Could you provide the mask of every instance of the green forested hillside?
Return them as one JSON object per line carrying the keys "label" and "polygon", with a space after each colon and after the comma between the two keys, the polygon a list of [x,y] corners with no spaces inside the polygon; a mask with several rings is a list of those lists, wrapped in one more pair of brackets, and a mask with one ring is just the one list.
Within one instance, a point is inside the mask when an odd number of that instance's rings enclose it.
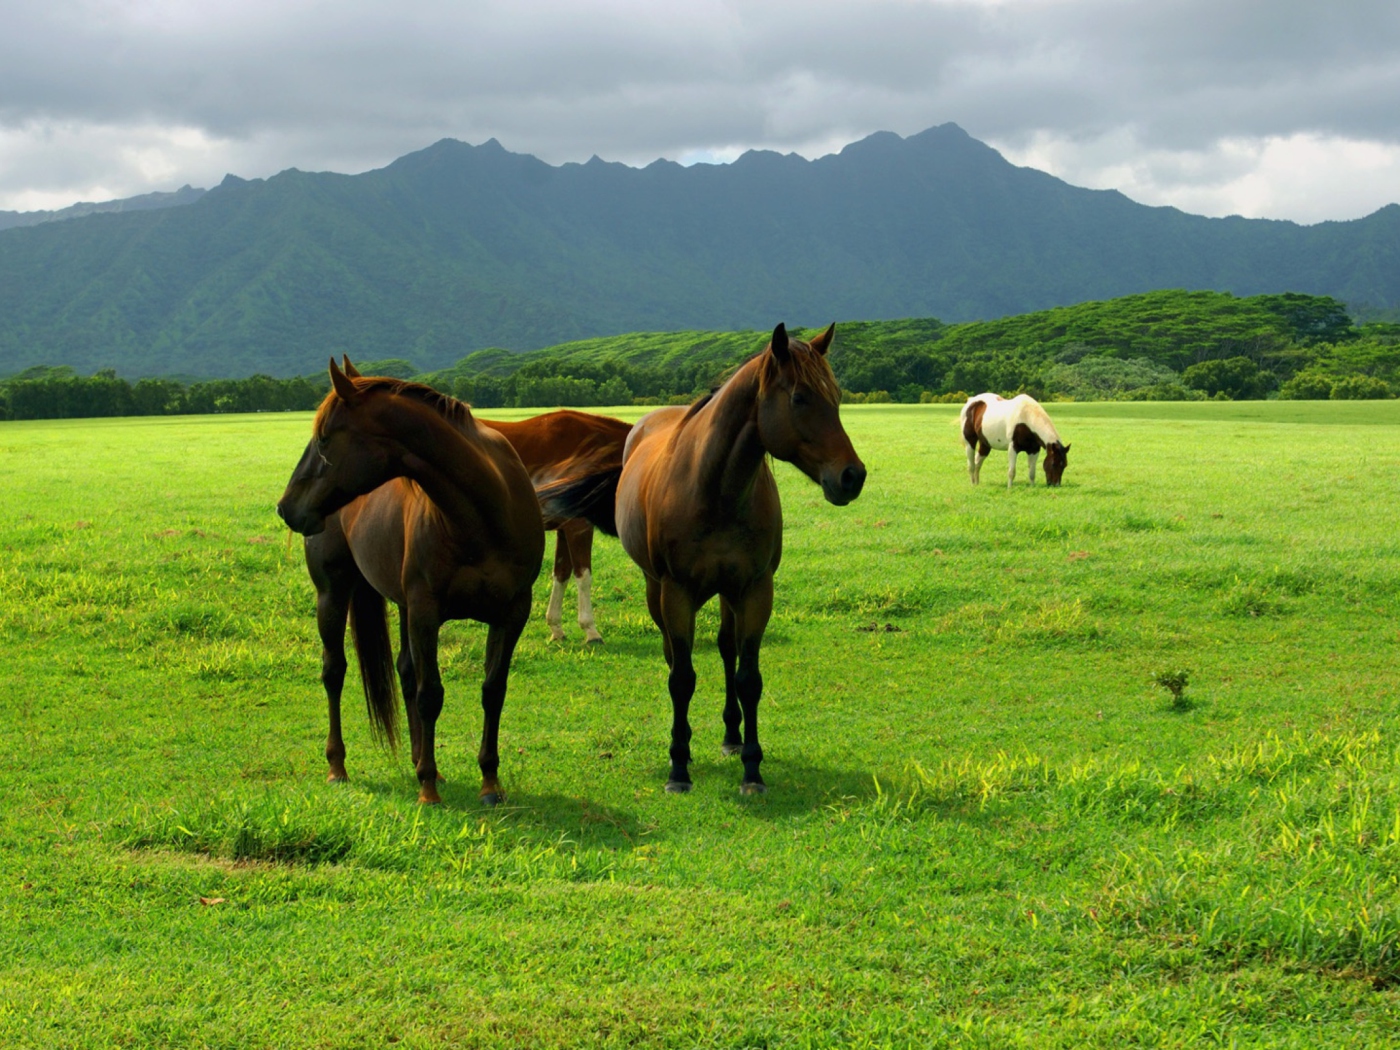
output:
{"label": "green forested hillside", "polygon": [[1257,295],[1290,290],[1334,297],[1354,307],[1380,311],[1400,305],[1400,207],[1390,206],[1362,220],[1309,226],[1261,220],[1209,219],[1137,204],[1115,192],[1080,189],[1035,170],[1019,168],[951,124],[905,138],[882,132],[817,161],[756,151],[723,166],[657,163],[640,170],[598,160],[555,167],[500,147],[446,141],[360,176],[288,171],[266,180],[229,179],[188,206],[90,217],[0,231],[0,375],[37,365],[115,369],[122,377],[305,375],[330,353],[409,359],[435,370],[489,346],[518,351],[627,332],[770,330],[775,322],[814,326],[834,319],[931,317],[966,322],[1174,287]]}
{"label": "green forested hillside", "polygon": [[[945,325],[934,319],[840,322],[832,352],[833,367],[849,399],[859,401],[961,400],[971,393],[1028,391],[1043,399],[1152,400],[1291,398],[1382,398],[1400,392],[1400,324],[1374,323],[1356,326],[1336,299],[1292,294],[1238,298],[1224,293],[1165,291],[1039,312],[991,322]],[[640,333],[568,343],[522,354],[493,348],[468,355],[449,368],[425,372],[407,358],[360,358],[357,365],[367,373],[419,379],[483,408],[622,405],[690,401],[767,343],[768,332],[767,331]],[[107,369],[85,379],[67,368],[35,368],[0,384],[0,416],[18,419],[314,408],[328,387],[324,371],[284,381],[265,376],[190,384],[151,379],[130,384]]]}
{"label": "green forested hillside", "polygon": [[[1088,400],[1129,397],[1179,399],[1214,396],[1245,398],[1273,396],[1329,397],[1336,382],[1347,380],[1338,396],[1391,396],[1391,383],[1400,382],[1400,325],[1355,325],[1336,299],[1291,293],[1240,298],[1221,292],[1162,291],[1037,312],[996,321],[947,326],[934,319],[839,323],[831,360],[843,388],[858,399],[920,401],[992,390]],[[694,396],[767,342],[766,331],[646,333],[572,343],[523,354],[485,350],[420,378],[480,405],[617,404],[635,400],[684,400]]]}

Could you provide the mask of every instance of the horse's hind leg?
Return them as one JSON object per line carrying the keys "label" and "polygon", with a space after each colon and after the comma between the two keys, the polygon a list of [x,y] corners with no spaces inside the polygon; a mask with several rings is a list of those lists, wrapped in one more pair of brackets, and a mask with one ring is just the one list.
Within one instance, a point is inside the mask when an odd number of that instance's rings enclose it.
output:
{"label": "horse's hind leg", "polygon": [[971,444],[965,443],[966,454],[969,477],[972,484],[975,485],[978,483],[978,476],[980,463],[977,457],[975,445]]}
{"label": "horse's hind leg", "polygon": [[506,620],[489,626],[486,650],[485,669],[482,687],[483,730],[478,759],[483,778],[480,797],[485,805],[496,805],[504,796],[498,777],[499,758],[498,751],[499,724],[505,698],[509,670],[515,647],[529,617],[530,595],[527,588],[509,611]]}
{"label": "horse's hind leg", "polygon": [[979,484],[980,480],[980,469],[990,453],[991,449],[990,444],[983,438],[979,438],[972,462],[972,481],[974,485]]}
{"label": "horse's hind leg", "polygon": [[660,582],[659,602],[664,634],[669,642],[670,673],[668,683],[673,712],[670,754],[671,764],[666,790],[670,792],[687,792],[692,788],[689,772],[691,729],[688,718],[689,707],[694,691],[696,678],[692,660],[695,618],[694,604],[688,592],[674,580],[667,579]]}
{"label": "horse's hind leg", "polygon": [[552,641],[563,642],[566,636],[562,629],[562,611],[565,588],[571,570],[572,562],[564,528],[560,527],[556,532],[556,548],[551,595],[546,610],[546,622],[550,630]]}
{"label": "horse's hind leg", "polygon": [[400,648],[396,664],[409,728],[411,747],[411,758],[416,767],[421,751],[421,721],[419,714],[417,699],[417,684],[408,632],[408,617],[406,608],[399,607]]}
{"label": "horse's hind leg", "polygon": [[750,589],[735,607],[738,662],[736,685],[743,716],[743,741],[741,753],[745,773],[740,788],[742,794],[763,793],[767,789],[759,770],[763,755],[759,740],[757,712],[763,685],[759,664],[759,654],[762,640],[772,609],[773,587],[771,573]]}
{"label": "horse's hind leg", "polygon": [[562,542],[566,541],[578,594],[578,623],[585,635],[585,644],[600,644],[604,641],[596,628],[591,601],[591,553],[595,528],[585,519],[574,519],[561,526],[559,533]]}
{"label": "horse's hind leg", "polygon": [[723,713],[725,732],[721,750],[724,755],[732,755],[740,752],[742,745],[740,732],[742,717],[737,693],[736,674],[738,647],[735,614],[726,599],[720,597],[721,623],[718,638],[718,646],[724,666],[726,698]]}

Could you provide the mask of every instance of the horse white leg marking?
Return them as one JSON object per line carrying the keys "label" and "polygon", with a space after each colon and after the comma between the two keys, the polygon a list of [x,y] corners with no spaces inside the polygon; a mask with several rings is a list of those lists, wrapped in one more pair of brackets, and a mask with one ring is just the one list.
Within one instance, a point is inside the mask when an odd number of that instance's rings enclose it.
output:
{"label": "horse white leg marking", "polygon": [[556,577],[553,581],[553,585],[546,613],[546,622],[551,632],[551,641],[562,641],[566,638],[562,628],[562,606],[565,587],[565,581]]}
{"label": "horse white leg marking", "polygon": [[1017,455],[1015,447],[1008,448],[1008,476],[1007,485],[1010,489],[1014,480],[1016,468],[1016,459]]}
{"label": "horse white leg marking", "polygon": [[1035,483],[1035,478],[1038,453],[1034,452],[1027,452],[1027,459],[1029,484],[1033,487]]}
{"label": "horse white leg marking", "polygon": [[968,469],[971,483],[975,485],[978,483],[978,466],[975,446],[971,445],[967,445],[966,450]]}
{"label": "horse white leg marking", "polygon": [[585,634],[585,644],[600,644],[603,640],[595,625],[591,601],[591,570],[585,569],[577,574],[575,578],[578,590],[578,622]]}

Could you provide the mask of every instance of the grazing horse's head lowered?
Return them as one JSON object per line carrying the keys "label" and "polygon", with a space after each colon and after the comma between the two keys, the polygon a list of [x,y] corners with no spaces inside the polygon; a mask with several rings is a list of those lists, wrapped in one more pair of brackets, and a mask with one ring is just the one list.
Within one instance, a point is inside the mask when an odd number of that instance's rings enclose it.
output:
{"label": "grazing horse's head lowered", "polygon": [[790,338],[783,324],[779,324],[759,361],[758,426],[764,448],[775,457],[793,464],[821,487],[828,502],[842,507],[860,495],[867,473],[839,420],[840,389],[826,355],[834,334],[834,323],[809,343]]}

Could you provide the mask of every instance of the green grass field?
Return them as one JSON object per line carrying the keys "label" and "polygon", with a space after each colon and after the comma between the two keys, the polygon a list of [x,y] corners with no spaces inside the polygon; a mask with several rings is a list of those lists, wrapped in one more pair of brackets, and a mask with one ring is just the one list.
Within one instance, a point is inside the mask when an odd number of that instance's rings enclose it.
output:
{"label": "green grass field", "polygon": [[[1005,490],[1002,454],[969,486],[953,406],[850,406],[843,417],[871,475],[858,502],[836,509],[790,467],[778,465],[788,528],[776,610],[764,650],[765,797],[740,798],[738,759],[720,757],[722,672],[711,640],[698,653],[692,795],[665,795],[669,715],[660,640],[646,615],[640,576],[613,540],[599,540],[594,595],[606,647],[585,651],[566,605],[571,644],[548,645],[542,601],[516,656],[503,723],[502,770],[510,802],[491,812],[476,804],[482,627],[454,623],[443,638],[448,697],[438,733],[445,805],[420,809],[409,761],[374,746],[356,692],[346,691],[350,785],[324,785],[325,716],[310,583],[272,508],[309,434],[306,415],[0,424],[0,755],[0,1044],[7,1047],[852,1046],[1390,1046],[1400,1039],[1400,638],[1396,479],[1400,471],[1400,402],[1054,405],[1072,453],[1064,487]],[[1151,676],[1182,667],[1191,681],[1179,710]],[[712,639],[718,611],[710,606],[699,629]]]}

